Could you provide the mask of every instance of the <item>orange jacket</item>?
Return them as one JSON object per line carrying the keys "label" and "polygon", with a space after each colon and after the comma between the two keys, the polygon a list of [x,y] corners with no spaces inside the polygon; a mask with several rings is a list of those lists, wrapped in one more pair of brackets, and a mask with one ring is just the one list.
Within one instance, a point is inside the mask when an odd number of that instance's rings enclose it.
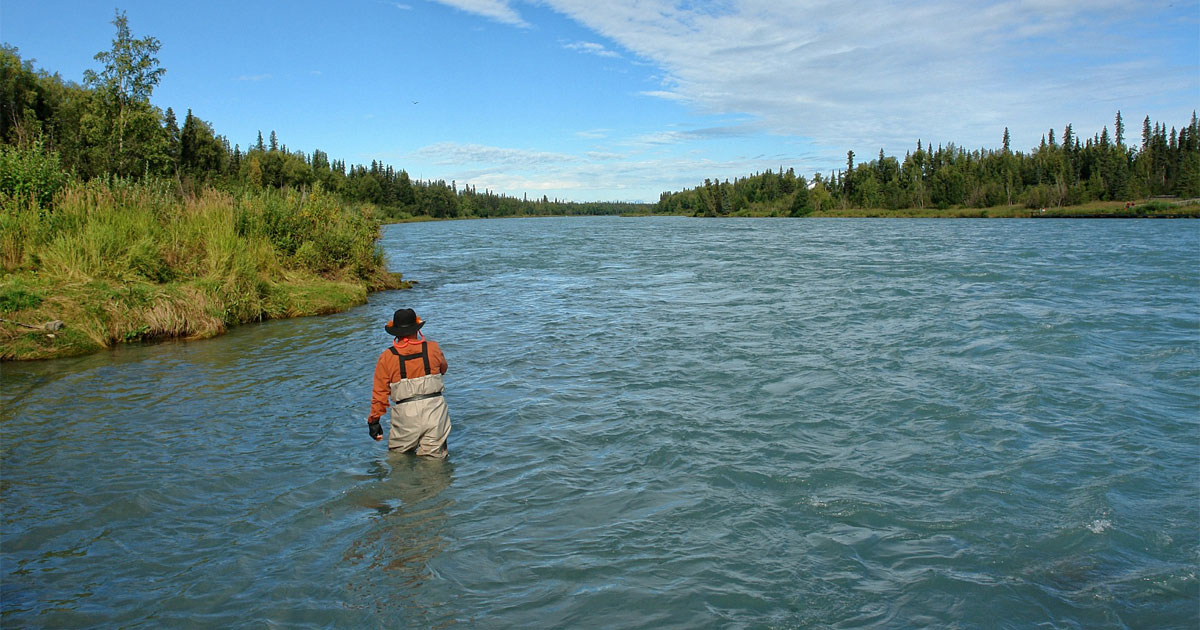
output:
{"label": "orange jacket", "polygon": [[[378,358],[373,380],[372,401],[369,421],[378,420],[387,410],[389,404],[390,385],[401,380],[400,358],[389,349],[384,350]],[[393,342],[393,346],[402,355],[418,354],[421,350],[421,344],[426,343],[431,373],[445,374],[448,366],[445,358],[437,342],[419,336],[400,338]],[[405,363],[404,369],[408,378],[414,378],[426,375],[424,363],[420,357],[408,359]]]}

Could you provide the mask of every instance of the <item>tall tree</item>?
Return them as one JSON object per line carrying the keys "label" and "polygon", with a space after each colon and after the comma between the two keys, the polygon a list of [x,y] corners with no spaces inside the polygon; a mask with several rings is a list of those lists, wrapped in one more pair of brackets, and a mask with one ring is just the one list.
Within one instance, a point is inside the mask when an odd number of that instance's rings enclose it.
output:
{"label": "tall tree", "polygon": [[168,170],[173,172],[177,171],[179,166],[180,152],[181,132],[177,122],[176,116],[172,108],[168,107],[165,113],[164,128],[165,142],[166,146],[165,153],[168,160]]}
{"label": "tall tree", "polygon": [[847,169],[842,183],[843,185],[843,192],[848,196],[853,193],[853,185],[852,181],[854,165],[854,159],[855,155],[852,150],[848,150],[847,155]]}
{"label": "tall tree", "polygon": [[413,187],[409,175],[405,170],[401,170],[396,180],[395,191],[396,202],[403,206],[409,206],[415,203],[416,199]]}
{"label": "tall tree", "polygon": [[110,50],[97,53],[93,58],[104,65],[99,73],[89,69],[84,74],[84,84],[94,90],[92,118],[90,127],[98,144],[107,145],[106,157],[109,169],[119,174],[134,174],[139,161],[149,163],[151,156],[145,154],[152,148],[146,146],[149,136],[157,136],[150,127],[158,127],[158,113],[150,104],[149,97],[165,72],[156,56],[162,44],[155,37],[133,38],[125,12],[116,11],[112,24],[117,28]]}

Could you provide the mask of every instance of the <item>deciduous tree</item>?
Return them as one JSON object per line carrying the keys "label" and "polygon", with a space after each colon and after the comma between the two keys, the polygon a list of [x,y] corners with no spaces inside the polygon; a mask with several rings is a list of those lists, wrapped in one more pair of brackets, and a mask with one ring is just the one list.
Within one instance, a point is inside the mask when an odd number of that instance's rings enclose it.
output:
{"label": "deciduous tree", "polygon": [[89,133],[91,142],[99,150],[98,157],[107,171],[122,175],[138,175],[156,161],[166,162],[165,156],[155,153],[162,146],[155,146],[161,137],[158,132],[160,115],[148,100],[165,71],[155,56],[162,46],[155,37],[133,38],[125,12],[116,11],[113,23],[117,30],[110,50],[97,53],[93,59],[104,64],[100,72],[88,70],[84,74],[84,84],[93,90],[92,106],[86,120],[85,133]]}

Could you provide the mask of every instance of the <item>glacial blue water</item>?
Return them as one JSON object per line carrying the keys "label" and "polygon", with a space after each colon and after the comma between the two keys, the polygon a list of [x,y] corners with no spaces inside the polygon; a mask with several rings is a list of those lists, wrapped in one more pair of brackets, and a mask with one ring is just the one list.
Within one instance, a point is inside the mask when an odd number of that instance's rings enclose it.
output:
{"label": "glacial blue water", "polygon": [[[7,628],[914,628],[1197,628],[1200,611],[1200,221],[1045,220],[709,220],[674,218],[553,218],[390,225],[381,240],[391,266],[420,283],[410,291],[380,293],[349,313],[242,326],[217,339],[127,347],[80,358],[0,366],[0,626]],[[388,341],[382,325],[399,306],[415,308],[449,359],[446,396],[454,425],[447,462],[391,453],[368,438],[365,423],[373,364]]]}

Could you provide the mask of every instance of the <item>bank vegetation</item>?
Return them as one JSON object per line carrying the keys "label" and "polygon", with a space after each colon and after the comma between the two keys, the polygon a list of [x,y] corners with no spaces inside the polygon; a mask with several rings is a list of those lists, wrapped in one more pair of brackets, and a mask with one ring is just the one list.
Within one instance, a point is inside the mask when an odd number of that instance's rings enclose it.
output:
{"label": "bank vegetation", "polygon": [[214,336],[234,325],[263,319],[335,312],[366,301],[367,291],[407,286],[399,274],[387,272],[378,244],[379,212],[375,204],[349,199],[315,179],[272,185],[225,176],[228,163],[224,140],[190,112],[180,130],[171,111],[161,111],[148,100],[163,71],[154,55],[160,46],[155,38],[133,38],[124,15],[118,12],[112,49],[95,55],[101,67],[85,74],[85,86],[68,83],[21,60],[13,48],[0,49],[0,360],[45,358],[84,353],[122,343],[172,337],[198,338]]}
{"label": "bank vegetation", "polygon": [[[370,206],[350,207],[318,187],[307,194],[266,190],[226,191],[208,187],[180,198],[172,182],[161,180],[132,181],[117,178],[66,182],[44,206],[32,196],[0,194],[0,319],[0,359],[35,359],[84,353],[121,343],[171,337],[200,338],[214,336],[235,325],[264,319],[330,313],[363,303],[369,290],[405,287],[399,275],[387,272],[375,240],[379,225]],[[31,158],[6,147],[0,155],[5,162]]]}

